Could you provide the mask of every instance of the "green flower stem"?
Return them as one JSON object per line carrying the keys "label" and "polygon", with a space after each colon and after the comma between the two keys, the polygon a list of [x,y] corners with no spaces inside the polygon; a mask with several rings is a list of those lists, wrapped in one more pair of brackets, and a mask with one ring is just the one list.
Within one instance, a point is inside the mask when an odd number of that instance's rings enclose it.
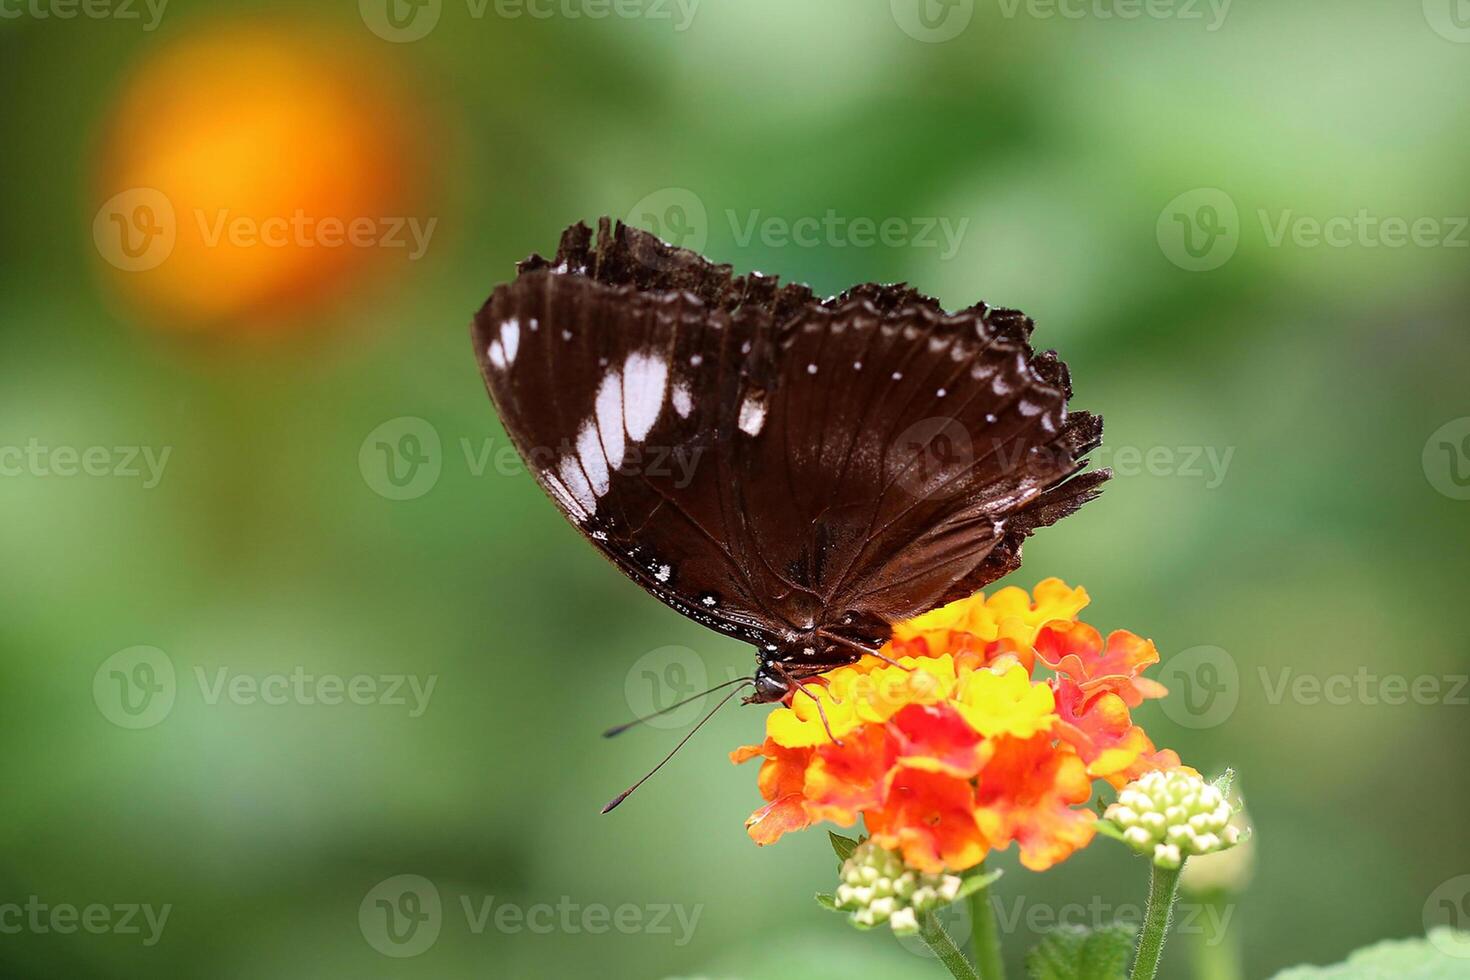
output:
{"label": "green flower stem", "polygon": [[1152,865],[1151,884],[1144,924],[1131,977],[1135,980],[1152,980],[1156,977],[1169,927],[1183,861],[1180,868],[1168,868]]}
{"label": "green flower stem", "polygon": [[[1004,980],[1005,970],[1001,949],[998,921],[991,898],[991,889],[987,886],[971,894],[968,899],[971,922],[974,958],[980,977],[984,980]],[[984,874],[983,862],[973,873]]]}
{"label": "green flower stem", "polygon": [[919,915],[920,937],[946,967],[956,980],[980,980],[970,963],[943,928],[936,915],[932,911]]}

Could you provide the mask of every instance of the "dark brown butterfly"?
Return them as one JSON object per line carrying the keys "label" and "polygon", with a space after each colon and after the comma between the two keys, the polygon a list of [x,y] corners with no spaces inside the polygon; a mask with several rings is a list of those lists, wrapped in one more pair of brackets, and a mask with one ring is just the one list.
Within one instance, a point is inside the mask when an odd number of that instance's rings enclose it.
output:
{"label": "dark brown butterfly", "polygon": [[1101,442],[1101,418],[1068,410],[1069,372],[1053,352],[1035,353],[1028,344],[1033,322],[1019,312],[979,305],[952,315],[907,286],[860,285],[831,300],[760,274],[744,275],[604,218],[596,235],[583,223],[566,230],[554,261],[532,255],[513,282],[497,287],[474,320],[472,335],[481,370],[507,431],[543,488],[598,549],[647,591],[693,620],[758,647],[753,702],[781,701],[807,678],[879,651],[897,622],[976,591],[1019,566],[1023,539],[1095,497],[1108,471],[1082,473],[1084,455]]}

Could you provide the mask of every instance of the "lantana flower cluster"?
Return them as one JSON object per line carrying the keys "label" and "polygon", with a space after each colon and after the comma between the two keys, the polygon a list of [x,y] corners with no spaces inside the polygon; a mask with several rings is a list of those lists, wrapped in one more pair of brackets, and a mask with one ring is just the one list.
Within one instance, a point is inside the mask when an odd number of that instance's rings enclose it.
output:
{"label": "lantana flower cluster", "polygon": [[767,803],[747,819],[748,834],[761,845],[822,820],[851,827],[861,816],[875,845],[901,854],[905,866],[926,874],[957,873],[976,866],[990,852],[1017,843],[1023,866],[1046,870],[1092,841],[1098,816],[1086,805],[1098,780],[1118,788],[1148,773],[1178,768],[1179,756],[1156,747],[1129,711],[1167,691],[1141,674],[1159,659],[1153,643],[1125,630],[1104,636],[1076,618],[1090,600],[1085,590],[1048,578],[1030,594],[1015,586],[957,601],[899,626],[879,657],[869,657],[811,680],[768,716],[764,742],[731,752],[733,763],[762,758],[758,787]]}

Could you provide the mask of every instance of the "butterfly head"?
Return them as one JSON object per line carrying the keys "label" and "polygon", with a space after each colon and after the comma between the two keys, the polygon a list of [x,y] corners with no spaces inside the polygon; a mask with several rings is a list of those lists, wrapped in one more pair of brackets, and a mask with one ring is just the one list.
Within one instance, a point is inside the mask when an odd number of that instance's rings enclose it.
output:
{"label": "butterfly head", "polygon": [[769,662],[762,662],[754,677],[754,692],[744,703],[774,703],[784,700],[792,686],[791,682],[777,666]]}

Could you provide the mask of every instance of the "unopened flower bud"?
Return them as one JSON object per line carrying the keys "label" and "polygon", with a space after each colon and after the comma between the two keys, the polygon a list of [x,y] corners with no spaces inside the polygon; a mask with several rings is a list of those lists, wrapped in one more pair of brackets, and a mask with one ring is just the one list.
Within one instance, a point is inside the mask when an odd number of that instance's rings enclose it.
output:
{"label": "unopened flower bud", "polygon": [[896,934],[907,935],[919,932],[919,916],[956,900],[964,881],[960,876],[926,874],[904,867],[900,855],[883,849],[870,840],[859,845],[844,863],[839,875],[840,881],[833,898],[836,907],[849,912],[851,922],[868,929],[886,922]]}
{"label": "unopened flower bud", "polygon": [[1177,769],[1170,772],[1152,772],[1129,784],[1120,791],[1117,802],[1108,807],[1105,816],[1121,829],[1123,841],[1139,853],[1150,856],[1158,867],[1177,868],[1189,857],[1213,853],[1227,849],[1239,841],[1240,831],[1229,825],[1235,811],[1219,790],[1188,770]]}

